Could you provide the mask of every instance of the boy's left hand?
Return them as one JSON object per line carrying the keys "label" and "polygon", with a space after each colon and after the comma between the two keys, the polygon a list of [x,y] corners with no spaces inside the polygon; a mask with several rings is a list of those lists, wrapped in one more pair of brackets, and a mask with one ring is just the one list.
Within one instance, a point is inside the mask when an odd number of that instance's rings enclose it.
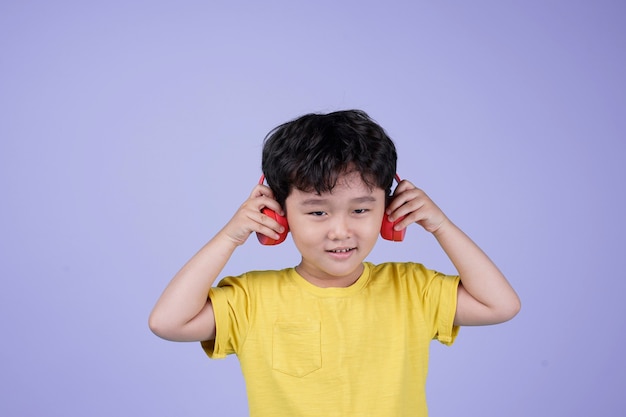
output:
{"label": "boy's left hand", "polygon": [[414,222],[420,225],[427,231],[434,234],[445,224],[448,220],[442,210],[427,196],[425,192],[417,187],[407,180],[402,180],[395,189],[392,199],[386,210],[386,214],[391,222],[404,216],[406,217],[396,225],[394,229],[399,230],[406,227]]}
{"label": "boy's left hand", "polygon": [[454,325],[484,325],[500,323],[509,320],[517,314],[521,306],[519,298],[504,276],[484,252],[460,229],[453,224],[436,204],[421,190],[408,181],[404,180],[398,184],[387,210],[390,221],[406,216],[403,220],[399,221],[395,228],[400,229],[406,227],[413,222],[420,224],[425,230],[432,233],[456,268],[461,282],[458,287]]}

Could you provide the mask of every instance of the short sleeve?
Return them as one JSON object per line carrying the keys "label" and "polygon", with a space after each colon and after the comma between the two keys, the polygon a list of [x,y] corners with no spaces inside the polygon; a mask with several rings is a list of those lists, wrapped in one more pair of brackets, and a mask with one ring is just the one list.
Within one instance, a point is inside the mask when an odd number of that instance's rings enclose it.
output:
{"label": "short sleeve", "polygon": [[215,317],[216,333],[215,340],[205,341],[201,342],[202,348],[209,357],[215,359],[219,359],[239,351],[245,340],[247,334],[249,321],[249,294],[247,286],[247,281],[243,275],[242,277],[232,277],[224,278],[217,286],[210,289],[208,297],[211,302]]}
{"label": "short sleeve", "polygon": [[440,274],[436,274],[434,279],[438,281],[430,284],[439,286],[438,307],[433,313],[435,317],[436,332],[435,339],[446,345],[450,345],[454,342],[459,331],[459,326],[454,326],[454,320],[456,313],[458,285],[460,281],[459,276],[449,276]]}
{"label": "short sleeve", "polygon": [[433,338],[446,345],[451,345],[454,341],[459,331],[459,327],[454,325],[454,319],[456,314],[457,298],[457,291],[460,280],[459,276],[447,275],[441,273],[427,268],[420,264],[409,263],[404,266],[409,269],[406,271],[412,276],[416,283],[424,318],[431,328]]}
{"label": "short sleeve", "polygon": [[459,331],[459,327],[454,325],[457,303],[457,291],[460,280],[459,276],[453,275],[448,275],[426,268],[423,264],[410,262],[391,262],[375,266],[373,273],[378,277],[383,277],[383,282],[389,282],[396,287],[396,298],[398,303],[406,303],[406,307],[416,312],[426,327],[424,331],[428,333],[428,340],[437,340],[446,345],[452,345]]}

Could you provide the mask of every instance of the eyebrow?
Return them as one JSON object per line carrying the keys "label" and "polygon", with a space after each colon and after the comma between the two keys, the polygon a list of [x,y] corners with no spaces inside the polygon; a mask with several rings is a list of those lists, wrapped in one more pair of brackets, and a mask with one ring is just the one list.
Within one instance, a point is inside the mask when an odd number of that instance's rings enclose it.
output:
{"label": "eyebrow", "polygon": [[[328,202],[328,199],[322,198],[309,198],[300,203],[301,206],[317,206],[322,205]],[[356,204],[364,203],[369,203],[378,201],[374,196],[364,196],[362,197],[358,197],[349,201],[352,203],[358,203]]]}

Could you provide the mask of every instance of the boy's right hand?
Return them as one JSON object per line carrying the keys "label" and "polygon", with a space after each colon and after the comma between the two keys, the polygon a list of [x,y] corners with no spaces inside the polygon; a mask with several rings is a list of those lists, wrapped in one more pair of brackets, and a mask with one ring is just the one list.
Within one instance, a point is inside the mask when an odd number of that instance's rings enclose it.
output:
{"label": "boy's right hand", "polygon": [[252,232],[257,232],[276,239],[278,233],[284,229],[279,223],[261,212],[264,207],[283,214],[282,210],[269,187],[261,184],[255,186],[249,198],[245,201],[226,225],[184,265],[168,285],[159,299],[150,316],[150,327],[155,334],[167,340],[181,341],[193,341],[214,340],[216,331],[215,318],[211,302],[207,297],[211,287],[221,272],[235,248],[244,243]]}
{"label": "boy's right hand", "polygon": [[284,232],[284,227],[274,219],[262,213],[261,209],[268,208],[283,216],[284,214],[282,208],[274,198],[272,190],[267,186],[263,184],[259,184],[254,187],[248,199],[243,203],[231,219],[224,227],[221,232],[235,244],[240,246],[245,242],[252,232],[257,232],[267,236],[272,239],[279,239],[279,233]]}

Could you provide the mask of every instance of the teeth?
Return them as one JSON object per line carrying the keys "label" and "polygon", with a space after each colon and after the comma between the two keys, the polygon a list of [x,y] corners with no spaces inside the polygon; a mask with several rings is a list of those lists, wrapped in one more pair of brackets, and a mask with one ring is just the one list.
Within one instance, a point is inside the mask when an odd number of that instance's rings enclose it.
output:
{"label": "teeth", "polygon": [[353,249],[342,249],[340,250],[331,250],[331,252],[336,253],[344,253],[348,252]]}

